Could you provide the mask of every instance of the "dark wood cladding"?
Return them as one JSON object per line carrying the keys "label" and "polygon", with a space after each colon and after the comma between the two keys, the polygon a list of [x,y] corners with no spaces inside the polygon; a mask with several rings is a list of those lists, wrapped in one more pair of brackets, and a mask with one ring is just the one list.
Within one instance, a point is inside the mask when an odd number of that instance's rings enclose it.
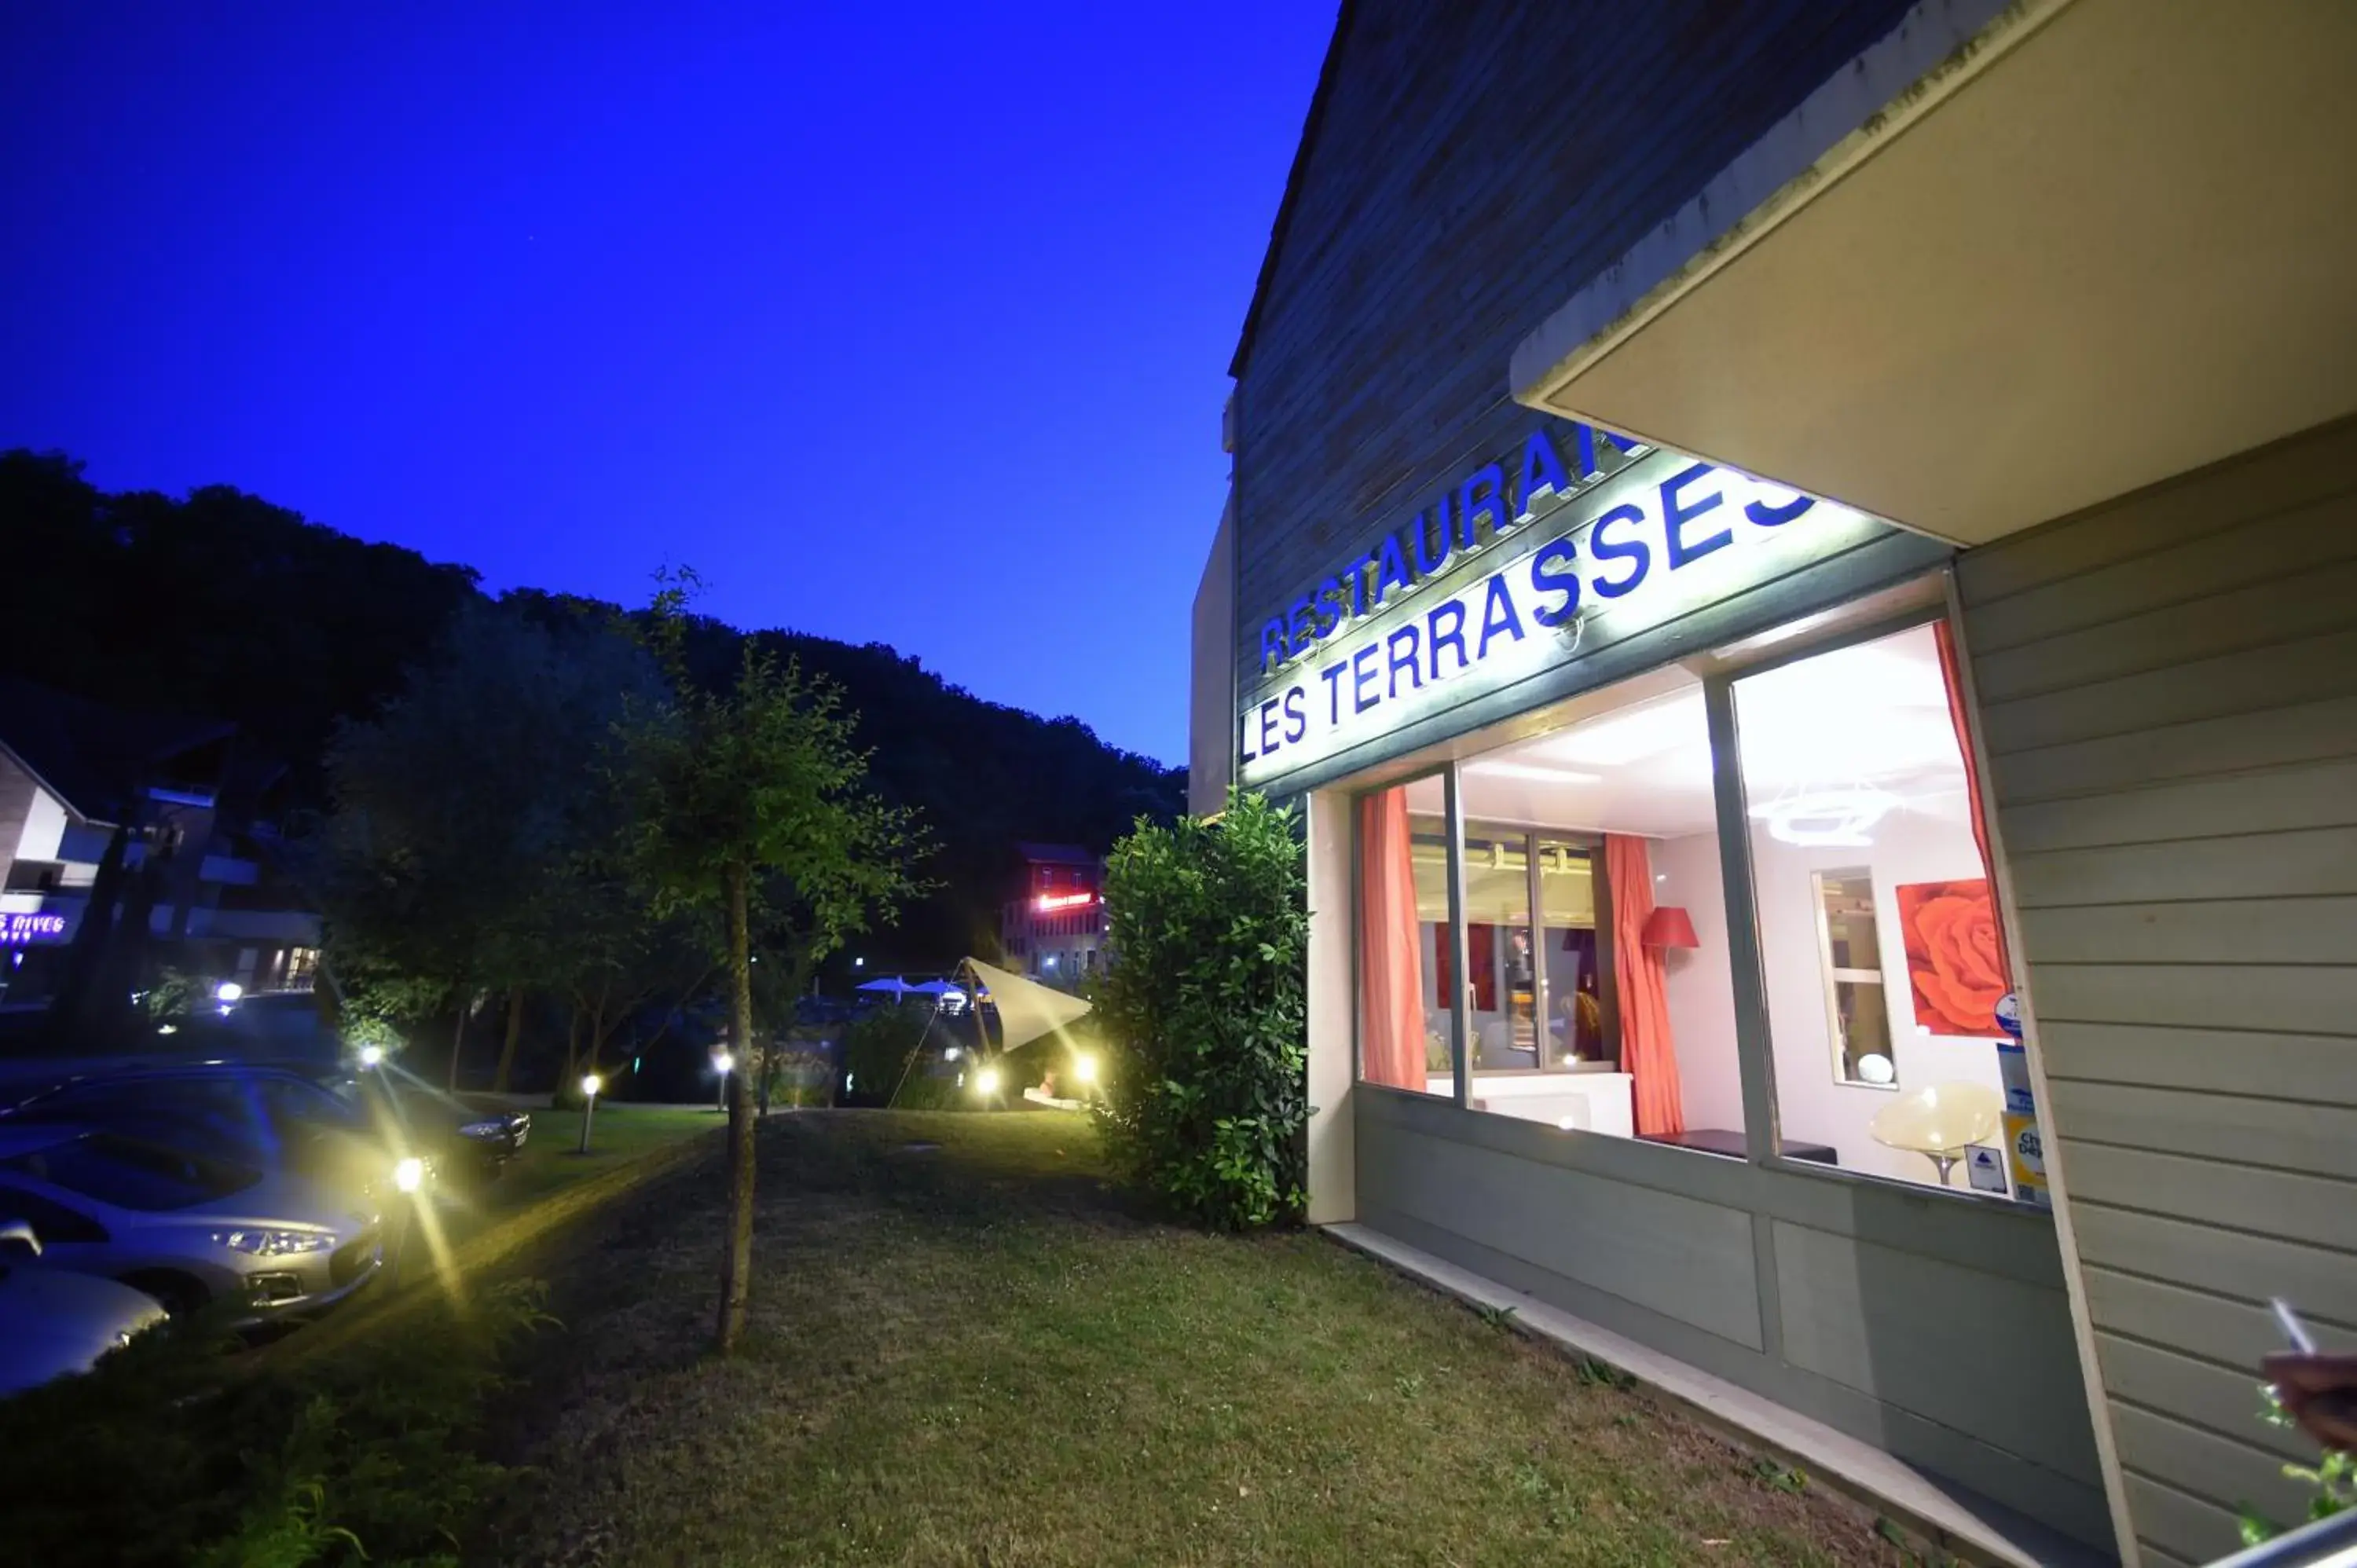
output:
{"label": "dark wood cladding", "polygon": [[1837,70],[1895,27],[1909,7],[1899,0],[1664,0],[1604,5],[1568,0],[1349,0],[1239,355],[1237,657],[1256,671],[1258,625],[1473,464],[1508,453],[1543,416],[1511,402],[1508,360],[1521,339]]}

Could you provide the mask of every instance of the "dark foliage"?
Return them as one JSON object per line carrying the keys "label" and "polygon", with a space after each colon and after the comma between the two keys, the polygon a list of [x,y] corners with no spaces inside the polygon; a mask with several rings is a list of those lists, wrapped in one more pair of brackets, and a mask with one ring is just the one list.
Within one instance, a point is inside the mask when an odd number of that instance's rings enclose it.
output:
{"label": "dark foliage", "polygon": [[[103,493],[66,456],[0,451],[0,537],[8,540],[12,564],[0,594],[11,633],[0,649],[0,671],[129,708],[189,712],[235,721],[258,746],[293,764],[294,806],[325,804],[319,761],[339,721],[371,717],[401,686],[403,668],[432,650],[458,606],[481,598],[475,572],[392,545],[369,544],[226,487],[205,488],[178,500],[150,492]],[[888,803],[914,808],[938,843],[927,868],[936,890],[906,908],[897,928],[864,946],[870,973],[899,967],[942,969],[967,952],[996,953],[999,901],[1016,867],[1012,844],[1025,839],[1108,847],[1139,814],[1167,821],[1183,803],[1183,772],[1105,745],[1077,718],[1047,719],[977,698],[882,643],[856,646],[791,631],[756,633],[763,649],[838,685],[859,719],[856,744],[875,749],[870,779]],[[741,663],[741,633],[701,619],[690,650],[697,678],[723,690]],[[617,607],[575,596],[519,589],[502,599],[551,627],[613,616]]]}

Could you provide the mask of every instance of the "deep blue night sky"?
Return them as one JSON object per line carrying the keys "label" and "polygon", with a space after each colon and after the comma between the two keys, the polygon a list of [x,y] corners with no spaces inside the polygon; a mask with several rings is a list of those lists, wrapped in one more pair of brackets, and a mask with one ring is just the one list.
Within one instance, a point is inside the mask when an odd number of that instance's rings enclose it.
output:
{"label": "deep blue night sky", "polygon": [[69,450],[108,489],[233,484],[339,528],[479,567],[491,589],[525,584],[639,602],[659,564],[692,564],[715,585],[703,607],[737,623],[890,642],[985,697],[1084,719],[1114,743],[1183,760],[1187,609],[1224,492],[1217,427],[1231,354],[1333,16],[1332,0],[1167,0],[1163,5],[480,5],[400,6],[27,0],[0,16],[0,445]]}

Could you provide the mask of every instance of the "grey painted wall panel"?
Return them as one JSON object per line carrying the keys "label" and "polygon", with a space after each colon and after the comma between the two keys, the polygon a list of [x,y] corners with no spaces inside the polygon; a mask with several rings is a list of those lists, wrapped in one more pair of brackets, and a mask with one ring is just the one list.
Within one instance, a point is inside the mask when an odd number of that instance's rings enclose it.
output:
{"label": "grey painted wall panel", "polygon": [[2051,963],[2330,964],[2345,962],[2357,949],[2357,897],[2330,897],[2290,900],[2253,898],[2201,902],[2061,907],[2023,911],[2022,928],[2029,940]]}
{"label": "grey painted wall panel", "polygon": [[1983,715],[1986,746],[1993,757],[2033,747],[2191,723],[2243,712],[2259,692],[2272,703],[2308,702],[2346,694],[2357,687],[2357,631],[2343,630],[2179,664],[2085,686],[1986,705]]}
{"label": "grey painted wall panel", "polygon": [[1362,1203],[1392,1209],[1753,1348],[1761,1345],[1749,1219],[1739,1211],[1487,1152],[1415,1133],[1394,1130],[1376,1163],[1361,1155]]}
{"label": "grey painted wall panel", "polygon": [[[2352,1261],[2349,1253],[2309,1242],[2283,1240],[2244,1229],[2072,1198],[2073,1217],[2083,1261],[2261,1307],[2273,1294],[2312,1307],[2318,1317],[2344,1320],[2352,1316]],[[2183,1348],[2228,1359],[2232,1352],[2201,1341],[2184,1341]]]}
{"label": "grey painted wall panel", "polygon": [[2357,755],[2357,698],[2337,698],[2310,703],[2276,702],[2275,693],[2253,693],[2251,710],[2220,718],[2061,744],[2008,755],[1995,773],[2007,805],[2067,797],[2087,798],[2168,779],[2198,778]]}
{"label": "grey painted wall panel", "polygon": [[2025,1392],[2073,1386],[2080,1375],[2066,1305],[2059,1291],[2039,1289],[1887,1247],[1859,1243],[1801,1227],[1776,1225],[1774,1246],[1787,1357],[1793,1364],[1985,1438],[1998,1446],[2098,1487],[2101,1478],[2084,1432],[2053,1421],[2043,1399]]}
{"label": "grey painted wall panel", "polygon": [[[1886,1185],[1809,1176],[1595,1136],[1548,1135],[1553,1130],[1360,1085],[1354,1090],[1360,1221],[1853,1434],[2088,1541],[2108,1543],[2110,1525],[2094,1474],[2092,1437],[2067,1406],[2076,1372],[2033,1403],[2062,1466],[2035,1463],[1977,1433],[2018,1421],[2018,1392],[1984,1377],[1968,1394],[1938,1391],[1920,1359],[1972,1353],[1960,1348],[1985,1342],[1988,1321],[2029,1299],[2045,1298],[2044,1323],[2026,1331],[2069,1339],[2050,1227],[2036,1217]],[[1864,1316],[1878,1325],[1868,1377],[1853,1353],[1846,1370],[1864,1383],[1919,1383],[1939,1400],[1964,1399],[1937,1418],[1778,1356],[1772,1356],[1531,1261],[1527,1238],[1505,1235],[1510,1251],[1383,1200],[1402,1197],[1427,1213],[1432,1206],[1401,1188],[1397,1173],[1415,1168],[1431,1146],[1446,1143],[1470,1166],[1489,1163],[1522,1180],[1533,1164],[1608,1164],[1653,1183],[1690,1183],[1698,1204],[1722,1200],[1738,1219],[1746,1196],[1843,1229],[1811,1232],[1834,1272],[1855,1281],[1846,1316],[1831,1326],[1800,1326],[1830,1361],[1832,1340]],[[1779,1299],[1786,1329],[1839,1286],[1831,1280]],[[1920,1237],[1962,1260],[2001,1259],[2012,1271],[2000,1273],[1905,1251]],[[1924,1294],[1910,1277],[1927,1268],[1955,1287]],[[2030,1241],[2043,1242],[2044,1269],[2020,1266]],[[1585,1271],[1599,1261],[1585,1255],[1569,1265]],[[1884,1240],[1857,1243],[1860,1231]]]}
{"label": "grey painted wall panel", "polygon": [[2014,830],[2006,845],[2011,856],[2126,843],[2192,840],[2241,833],[2357,824],[2357,761],[2335,758],[2318,762],[2288,764],[2260,774],[2207,778],[2021,806],[2007,816]]}
{"label": "grey painted wall panel", "polygon": [[2057,1118],[2071,1124],[2077,1138],[2127,1146],[2151,1144],[2196,1159],[2238,1159],[2264,1147],[2270,1165],[2286,1170],[2357,1181],[2357,1107],[2108,1082],[2087,1082],[2063,1079],[2052,1082],[2052,1104]]}
{"label": "grey painted wall panel", "polygon": [[2357,1042],[2341,1034],[2303,1035],[2236,1029],[2216,1030],[2105,1023],[2041,1022],[2040,1034],[2047,1048],[2050,1079],[2072,1079],[2171,1087],[2338,1104],[2357,1104]]}
{"label": "grey painted wall panel", "polygon": [[2234,591],[2277,583],[2321,566],[2344,564],[2357,554],[2357,542],[2342,526],[2344,502],[2337,490],[2321,490],[2288,510],[2265,516],[2243,510],[2231,492],[2215,499],[2207,518],[2213,531],[2168,548],[2158,548],[2147,529],[2134,553],[2114,564],[1998,599],[1975,595],[1975,620],[1998,674],[2036,667],[2029,651],[2093,662],[2097,669],[2150,645],[2152,629],[2170,619],[2185,625],[2230,623],[2246,596]]}
{"label": "grey painted wall panel", "polygon": [[2248,1498],[2287,1520],[2299,1503],[2277,1472],[2285,1441],[2256,1423],[2257,1359],[2278,1341],[2265,1301],[2284,1294],[2343,1345],[2357,1324],[2357,422],[2327,428],[1961,557],[1956,575],[1984,714],[1999,832],[2007,853],[2050,1101],[2044,1109],[2048,1144],[2069,1196],[2102,1376],[2137,1535],[2173,1560],[2207,1561],[2235,1545],[2232,1504]]}
{"label": "grey painted wall panel", "polygon": [[2153,903],[2173,901],[2357,894],[2357,828],[2336,827],[2300,831],[2225,835],[2154,844],[2136,844],[2007,856],[2014,867],[2017,897],[2024,908]]}

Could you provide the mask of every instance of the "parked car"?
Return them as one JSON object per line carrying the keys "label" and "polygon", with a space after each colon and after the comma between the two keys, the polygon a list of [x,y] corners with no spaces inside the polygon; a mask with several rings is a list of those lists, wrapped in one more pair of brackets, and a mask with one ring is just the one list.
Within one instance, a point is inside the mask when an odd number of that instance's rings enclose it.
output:
{"label": "parked car", "polygon": [[438,1179],[474,1183],[496,1180],[521,1152],[529,1138],[533,1120],[527,1111],[511,1109],[477,1110],[455,1101],[429,1086],[392,1078],[381,1070],[365,1069],[289,1067],[364,1115],[386,1148],[415,1152],[435,1168]]}
{"label": "parked car", "polygon": [[191,1311],[221,1300],[242,1305],[233,1320],[242,1326],[322,1311],[373,1280],[382,1262],[380,1215],[315,1181],[103,1128],[46,1121],[0,1124],[0,1221],[28,1224],[42,1241],[41,1267],[101,1276],[143,1290],[172,1312]]}
{"label": "parked car", "polygon": [[92,1072],[40,1092],[0,1114],[0,1127],[38,1122],[103,1126],[153,1143],[184,1146],[212,1157],[255,1165],[266,1174],[308,1179],[365,1202],[382,1202],[389,1189],[414,1188],[430,1180],[436,1162],[433,1137],[412,1137],[396,1120],[373,1118],[365,1105],[328,1090],[307,1069],[231,1060],[166,1066],[127,1066]]}
{"label": "parked car", "polygon": [[129,1345],[136,1336],[166,1318],[166,1311],[153,1296],[112,1280],[34,1265],[43,1248],[33,1227],[20,1219],[0,1223],[0,1397],[92,1369],[104,1355]]}

